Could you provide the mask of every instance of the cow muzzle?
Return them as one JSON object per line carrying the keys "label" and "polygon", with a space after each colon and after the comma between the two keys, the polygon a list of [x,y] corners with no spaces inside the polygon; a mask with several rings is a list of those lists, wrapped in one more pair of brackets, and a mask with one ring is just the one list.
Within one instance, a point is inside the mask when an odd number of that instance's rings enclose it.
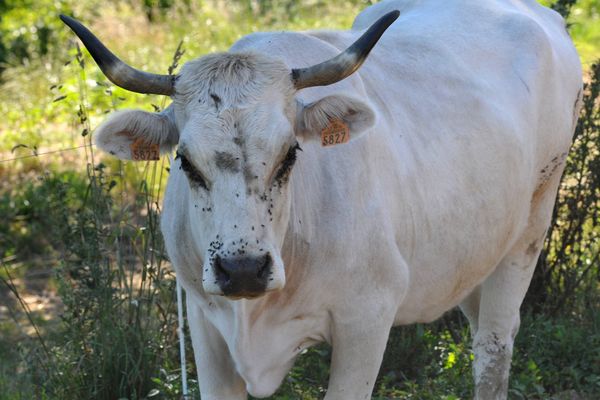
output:
{"label": "cow muzzle", "polygon": [[252,298],[257,297],[265,293],[269,284],[269,280],[273,280],[272,276],[273,260],[269,252],[262,255],[231,258],[226,258],[218,256],[214,258],[213,267],[215,282],[221,290],[223,295],[234,298]]}

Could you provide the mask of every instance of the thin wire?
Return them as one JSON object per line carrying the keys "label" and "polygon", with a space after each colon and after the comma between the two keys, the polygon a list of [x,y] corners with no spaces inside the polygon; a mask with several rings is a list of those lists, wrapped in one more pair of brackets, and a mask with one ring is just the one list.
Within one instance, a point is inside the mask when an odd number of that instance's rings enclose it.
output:
{"label": "thin wire", "polygon": [[86,147],[92,147],[94,146],[89,144],[85,144],[80,146],[75,147],[56,150],[41,153],[37,153],[29,155],[21,156],[9,159],[6,159],[0,160],[0,163],[8,162],[13,161],[29,158],[35,157],[52,154],[60,153],[79,149]]}
{"label": "thin wire", "polygon": [[[185,322],[183,312],[183,292],[178,278],[176,274],[176,295],[177,299],[178,321],[178,328],[177,330],[179,339],[180,351],[181,376],[182,386],[182,395],[183,399],[187,399],[189,395],[187,377],[185,342],[185,332],[184,334]],[[168,154],[169,165],[173,165],[172,154]]]}
{"label": "thin wire", "polygon": [[176,277],[177,300],[178,312],[178,332],[180,348],[181,377],[182,383],[182,394],[184,399],[187,399],[189,395],[188,392],[187,378],[186,361],[185,342],[184,329],[183,304],[183,298],[182,289],[179,281]]}

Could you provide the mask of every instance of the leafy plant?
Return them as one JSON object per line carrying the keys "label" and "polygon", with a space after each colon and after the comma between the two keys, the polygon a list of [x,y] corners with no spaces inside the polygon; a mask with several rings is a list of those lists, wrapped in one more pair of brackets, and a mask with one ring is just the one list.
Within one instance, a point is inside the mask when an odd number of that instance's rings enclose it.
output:
{"label": "leafy plant", "polygon": [[544,249],[538,263],[525,303],[535,310],[544,309],[554,314],[561,311],[574,310],[580,311],[590,308],[598,308],[598,282],[600,278],[600,270],[597,265],[600,260],[600,245],[599,241],[600,219],[598,212],[600,189],[600,159],[598,151],[600,147],[600,64],[594,64],[591,69],[590,81],[584,85],[583,106],[575,133],[573,145],[566,165],[553,216],[553,221],[547,237]]}

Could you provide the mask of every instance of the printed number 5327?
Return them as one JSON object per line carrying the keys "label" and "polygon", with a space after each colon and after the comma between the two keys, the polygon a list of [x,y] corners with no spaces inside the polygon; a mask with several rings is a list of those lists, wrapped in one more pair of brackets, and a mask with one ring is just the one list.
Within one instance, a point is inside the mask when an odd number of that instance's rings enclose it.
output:
{"label": "printed number 5327", "polygon": [[336,132],[328,135],[325,135],[322,139],[322,145],[325,146],[339,144],[345,143],[346,141],[346,132]]}

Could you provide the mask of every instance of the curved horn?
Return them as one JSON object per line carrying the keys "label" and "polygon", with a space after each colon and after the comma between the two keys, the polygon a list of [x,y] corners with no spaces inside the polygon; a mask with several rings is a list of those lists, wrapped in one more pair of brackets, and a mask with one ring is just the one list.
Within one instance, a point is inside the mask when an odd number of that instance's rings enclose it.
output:
{"label": "curved horn", "polygon": [[316,65],[305,68],[293,69],[291,74],[293,83],[296,89],[301,89],[316,86],[326,86],[337,82],[347,77],[356,71],[366,59],[369,53],[385,31],[400,15],[399,11],[395,10],[386,14],[376,21],[364,34],[342,53],[331,59]]}
{"label": "curved horn", "polygon": [[122,61],[103,45],[101,41],[82,24],[78,21],[70,17],[61,14],[60,17],[62,21],[72,29],[81,40],[106,77],[116,85],[132,92],[152,94],[171,95],[174,93],[174,82],[175,76],[171,75],[163,75],[147,73],[133,68]]}

